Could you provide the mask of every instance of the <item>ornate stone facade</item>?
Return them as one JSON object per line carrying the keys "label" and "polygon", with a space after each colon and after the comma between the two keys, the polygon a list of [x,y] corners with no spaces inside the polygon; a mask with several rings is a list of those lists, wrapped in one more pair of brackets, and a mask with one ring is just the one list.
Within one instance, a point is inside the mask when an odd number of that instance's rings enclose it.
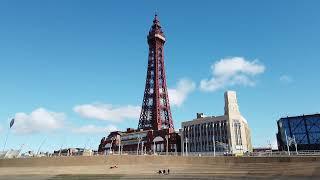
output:
{"label": "ornate stone facade", "polygon": [[190,121],[182,122],[181,143],[182,151],[186,153],[187,152],[213,152],[222,153],[241,154],[245,152],[252,152],[251,136],[250,129],[246,120],[241,114],[238,107],[236,92],[232,91],[226,91],[225,94],[225,112],[223,116],[210,116],[206,117],[202,114],[197,114],[197,118]]}

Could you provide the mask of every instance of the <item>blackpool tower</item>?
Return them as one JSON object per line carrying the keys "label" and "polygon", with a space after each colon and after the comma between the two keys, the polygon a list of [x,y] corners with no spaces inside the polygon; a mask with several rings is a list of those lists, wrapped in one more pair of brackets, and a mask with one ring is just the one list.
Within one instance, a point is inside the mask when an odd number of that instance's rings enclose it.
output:
{"label": "blackpool tower", "polygon": [[103,137],[101,140],[98,151],[101,153],[114,153],[115,149],[120,154],[124,151],[129,152],[133,151],[138,154],[152,154],[164,152],[181,152],[181,139],[178,133],[175,132],[174,129],[170,107],[166,79],[164,59],[164,45],[166,40],[157,15],[155,15],[153,22],[147,37],[148,47],[149,45],[148,63],[145,87],[141,111],[139,120],[138,129],[129,128],[125,131],[112,131],[107,137]]}
{"label": "blackpool tower", "polygon": [[174,128],[172,118],[169,101],[166,81],[166,77],[164,59],[164,45],[166,40],[156,13],[154,18],[153,23],[149,32],[147,39],[149,47],[148,64],[146,80],[143,100],[142,104],[142,108],[139,120],[138,129],[149,130],[159,130],[168,129],[170,133],[174,132]]}

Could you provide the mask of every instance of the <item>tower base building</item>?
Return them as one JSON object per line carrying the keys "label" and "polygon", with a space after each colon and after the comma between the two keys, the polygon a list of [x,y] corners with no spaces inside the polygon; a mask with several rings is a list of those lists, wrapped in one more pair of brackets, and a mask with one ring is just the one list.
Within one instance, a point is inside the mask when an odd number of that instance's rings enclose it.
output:
{"label": "tower base building", "polygon": [[194,153],[206,153],[229,154],[242,154],[248,152],[252,152],[251,135],[248,123],[244,117],[240,113],[237,101],[236,92],[232,91],[226,91],[225,94],[225,111],[224,115],[220,116],[205,116],[201,113],[197,113],[197,118],[190,121],[182,122],[181,137],[181,146],[183,154]]}
{"label": "tower base building", "polygon": [[172,154],[176,154],[181,151],[180,143],[180,137],[178,133],[174,132],[170,133],[168,129],[160,130],[139,130],[128,128],[127,131],[116,131],[112,132],[106,137],[102,138],[99,147],[98,152],[101,154],[131,154],[142,155],[149,154],[147,155],[158,154],[163,154],[163,155],[167,153]]}

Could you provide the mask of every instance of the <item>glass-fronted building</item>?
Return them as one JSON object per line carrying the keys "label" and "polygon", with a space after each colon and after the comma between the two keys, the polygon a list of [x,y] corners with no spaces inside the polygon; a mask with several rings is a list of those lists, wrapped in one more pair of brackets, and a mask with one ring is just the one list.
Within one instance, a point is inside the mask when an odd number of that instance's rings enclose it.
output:
{"label": "glass-fronted building", "polygon": [[[320,150],[320,114],[313,114],[309,115],[305,115],[289,117],[285,117],[281,118],[277,121],[278,131],[277,135],[278,149],[281,150],[287,150],[286,135],[286,133],[289,138],[295,138],[297,143],[297,146],[298,150]],[[291,150],[295,150],[295,146],[291,144],[290,149]]]}

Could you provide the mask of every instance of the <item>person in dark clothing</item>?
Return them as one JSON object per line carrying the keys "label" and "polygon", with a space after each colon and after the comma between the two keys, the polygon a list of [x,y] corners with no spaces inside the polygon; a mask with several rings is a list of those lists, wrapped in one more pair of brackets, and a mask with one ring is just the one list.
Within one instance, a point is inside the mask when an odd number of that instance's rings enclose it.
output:
{"label": "person in dark clothing", "polygon": [[159,169],[158,174],[162,174],[162,171],[160,170]]}
{"label": "person in dark clothing", "polygon": [[167,173],[170,174],[170,169],[169,170],[168,168]]}
{"label": "person in dark clothing", "polygon": [[166,170],[163,170],[163,174],[166,174]]}

